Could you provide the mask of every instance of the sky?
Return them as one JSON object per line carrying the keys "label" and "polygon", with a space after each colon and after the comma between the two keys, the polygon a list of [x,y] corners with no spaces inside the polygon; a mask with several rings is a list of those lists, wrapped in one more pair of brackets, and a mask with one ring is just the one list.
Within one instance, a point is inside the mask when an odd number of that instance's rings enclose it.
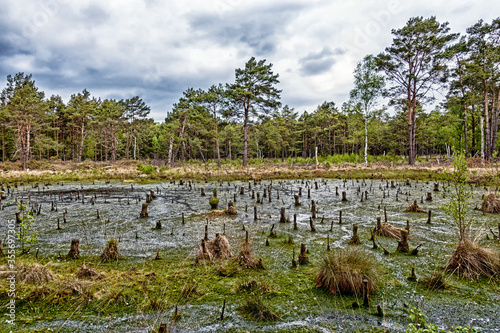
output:
{"label": "sky", "polygon": [[251,57],[273,64],[273,71],[279,75],[282,105],[287,104],[298,112],[311,111],[325,101],[333,101],[339,106],[349,98],[349,92],[353,87],[353,71],[356,65],[365,55],[381,53],[392,41],[391,29],[402,28],[411,17],[420,16],[426,17],[435,16],[439,22],[448,21],[452,32],[464,34],[466,29],[481,19],[489,23],[500,14],[500,2],[493,0],[472,1],[468,0],[443,1],[439,0],[373,0],[369,1],[305,0],[287,1],[247,0],[78,0],[4,0],[0,13],[0,66],[1,88],[5,87],[7,75],[21,72],[32,74],[37,86],[49,97],[53,94],[60,95],[66,103],[72,95],[87,89],[94,97],[119,99],[140,96],[151,108],[150,117],[161,122],[185,90],[191,87],[206,89],[213,84],[234,82],[235,69],[242,68]]}

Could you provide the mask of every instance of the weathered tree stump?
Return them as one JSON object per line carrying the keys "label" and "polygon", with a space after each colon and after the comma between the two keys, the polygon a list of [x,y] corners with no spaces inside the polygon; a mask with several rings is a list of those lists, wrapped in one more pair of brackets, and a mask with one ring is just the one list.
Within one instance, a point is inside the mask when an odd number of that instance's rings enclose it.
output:
{"label": "weathered tree stump", "polygon": [[151,199],[156,199],[157,197],[155,194],[154,190],[150,190],[150,195]]}
{"label": "weathered tree stump", "polygon": [[384,221],[387,222],[388,222],[387,215],[386,206],[384,206]]}
{"label": "weathered tree stump", "polygon": [[162,229],[162,224],[160,220],[159,219],[156,223],[155,229]]}
{"label": "weathered tree stump", "polygon": [[267,190],[265,187],[263,190],[263,194],[262,198],[266,198],[267,196]]}
{"label": "weathered tree stump", "polygon": [[302,187],[299,187],[299,191],[298,195],[301,196],[302,196]]}
{"label": "weathered tree stump", "polygon": [[148,203],[143,203],[142,206],[141,213],[140,211],[140,216],[141,218],[146,217],[148,217],[148,211],[147,213]]}
{"label": "weathered tree stump", "polygon": [[246,187],[242,186],[240,188],[240,195],[244,195],[245,188]]}
{"label": "weathered tree stump", "polygon": [[428,212],[428,218],[426,223],[429,224],[431,223],[431,215],[432,213],[430,209]]}
{"label": "weathered tree stump", "polygon": [[148,203],[148,204],[152,201],[151,196],[150,194],[146,194],[146,203]]}
{"label": "weathered tree stump", "polygon": [[278,222],[282,223],[286,223],[285,211],[285,207],[282,207],[280,211],[280,221]]}
{"label": "weathered tree stump", "polygon": [[260,195],[260,192],[257,192],[257,198],[256,203],[262,203]]}
{"label": "weathered tree stump", "polygon": [[292,263],[292,267],[297,267],[297,263],[295,259],[295,248],[293,248]]}
{"label": "weathered tree stump", "polygon": [[399,242],[398,240],[398,246],[396,251],[399,252],[404,253],[408,253],[409,251],[408,237],[408,233],[405,229],[401,229],[400,231],[401,237]]}
{"label": "weathered tree stump", "polygon": [[341,201],[348,201],[346,195],[346,191],[342,191],[342,197]]}
{"label": "weathered tree stump", "polygon": [[432,201],[432,193],[431,192],[427,192],[426,199],[428,201]]}
{"label": "weathered tree stump", "polygon": [[311,193],[310,188],[308,188],[308,192],[307,197],[309,200],[311,197]]}
{"label": "weathered tree stump", "polygon": [[203,186],[201,189],[201,196],[206,196],[205,189]]}
{"label": "weathered tree stump", "polygon": [[329,235],[327,235],[327,251],[330,251],[330,242]]}
{"label": "weathered tree stump", "polygon": [[54,211],[55,209],[55,204],[53,200],[51,203],[51,211]]}
{"label": "weathered tree stump", "polygon": [[294,199],[295,203],[294,201],[295,206],[297,206],[301,205],[299,198],[299,195],[295,194],[294,197]]}
{"label": "weathered tree stump", "polygon": [[434,192],[438,192],[439,190],[439,183],[434,183],[434,187],[433,190]]}
{"label": "weathered tree stump", "polygon": [[340,210],[339,213],[339,224],[342,224],[342,210]]}
{"label": "weathered tree stump", "polygon": [[411,269],[411,274],[408,278],[408,280],[412,281],[416,281],[417,279],[417,277],[415,273],[415,265],[413,262]]}
{"label": "weathered tree stump", "polygon": [[339,196],[338,187],[337,185],[335,188],[335,195],[338,196]]}
{"label": "weathered tree stump", "polygon": [[299,266],[300,265],[304,265],[308,264],[309,261],[307,252],[306,245],[302,243],[301,245],[300,252],[298,259]]}
{"label": "weathered tree stump", "polygon": [[314,200],[312,200],[311,203],[311,208],[312,218],[314,218],[315,220],[316,216],[316,205]]}
{"label": "weathered tree stump", "polygon": [[99,209],[97,209],[97,214],[96,218],[99,219],[100,219],[100,216]]}
{"label": "weathered tree stump", "polygon": [[311,232],[316,232],[316,230],[313,222],[313,218],[311,216],[310,218],[310,222],[309,220],[310,224]]}
{"label": "weathered tree stump", "polygon": [[391,180],[391,185],[390,186],[391,188],[395,188],[395,185],[393,180]]}
{"label": "weathered tree stump", "polygon": [[74,238],[74,239],[71,240],[71,246],[68,255],[69,258],[78,258],[79,256],[79,239]]}
{"label": "weathered tree stump", "polygon": [[297,214],[294,214],[293,220],[294,220],[293,224],[293,228],[294,230],[298,230],[297,221]]}
{"label": "weathered tree stump", "polygon": [[20,224],[22,221],[20,216],[20,212],[17,212],[15,213],[16,217],[16,223]]}
{"label": "weathered tree stump", "polygon": [[254,207],[254,220],[258,220],[257,212],[257,208],[255,205]]}
{"label": "weathered tree stump", "polygon": [[353,224],[353,235],[349,241],[348,244],[351,245],[357,245],[361,244],[360,239],[358,235],[358,226],[357,224]]}
{"label": "weathered tree stump", "polygon": [[365,307],[369,307],[369,294],[368,281],[369,280],[365,279],[363,281],[363,306]]}

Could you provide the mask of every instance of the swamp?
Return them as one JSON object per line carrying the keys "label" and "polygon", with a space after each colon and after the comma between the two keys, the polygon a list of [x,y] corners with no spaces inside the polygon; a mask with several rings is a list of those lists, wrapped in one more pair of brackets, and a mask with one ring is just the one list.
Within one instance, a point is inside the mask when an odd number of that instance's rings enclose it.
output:
{"label": "swamp", "polygon": [[[451,196],[453,185],[445,181],[390,179],[309,178],[235,181],[181,180],[99,180],[81,182],[59,181],[41,183],[15,182],[3,183],[5,196],[2,200],[0,234],[6,237],[8,221],[15,221],[21,206],[25,208],[25,214],[33,213],[34,221],[25,234],[37,233],[37,241],[16,256],[17,275],[16,316],[17,330],[24,332],[301,332],[404,332],[417,315],[445,331],[459,326],[482,332],[497,332],[499,327],[500,291],[497,275],[467,279],[445,269],[457,243],[455,224],[443,208]],[[333,293],[316,279],[323,261],[349,248],[358,248],[355,258],[368,257],[377,267],[375,280],[351,291]],[[496,189],[469,183],[474,221],[471,232],[480,246],[496,251],[500,250],[498,216],[480,211],[483,200]],[[3,280],[7,269],[7,256],[1,256]],[[0,293],[2,299],[7,299],[8,286],[2,283]],[[3,322],[0,330],[5,331],[10,328]],[[215,202],[220,209],[210,209]]]}

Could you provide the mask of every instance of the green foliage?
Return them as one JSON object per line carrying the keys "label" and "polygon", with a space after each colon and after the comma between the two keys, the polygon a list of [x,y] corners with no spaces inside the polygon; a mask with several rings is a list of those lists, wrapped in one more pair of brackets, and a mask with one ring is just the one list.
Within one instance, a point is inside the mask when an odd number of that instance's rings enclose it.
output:
{"label": "green foliage", "polygon": [[158,168],[154,166],[149,164],[144,164],[140,162],[138,163],[137,164],[137,170],[141,172],[142,174],[146,174],[149,175],[153,173],[156,173],[157,169]]}
{"label": "green foliage", "polygon": [[209,203],[212,208],[217,208],[219,203],[219,199],[218,198],[214,196],[209,199]]}
{"label": "green foliage", "polygon": [[453,163],[454,168],[453,172],[446,174],[448,180],[451,184],[452,190],[449,198],[449,202],[443,206],[444,211],[451,216],[458,230],[459,241],[464,241],[469,239],[470,226],[471,226],[474,220],[470,213],[472,209],[471,203],[472,193],[468,185],[469,185],[470,175],[468,171],[466,158],[463,153],[461,153],[456,155]]}
{"label": "green foliage", "polygon": [[27,248],[25,247],[35,244],[37,240],[38,232],[31,232],[32,225],[35,221],[35,218],[32,212],[28,211],[28,202],[25,203],[17,202],[17,206],[20,213],[20,229],[16,236],[21,243],[22,253],[25,253],[29,251],[29,247]]}
{"label": "green foliage", "polygon": [[455,333],[477,333],[481,331],[473,327],[469,326],[464,327],[460,326],[456,326],[453,330],[446,331],[438,329],[438,326],[432,323],[428,323],[426,315],[419,308],[413,307],[410,307],[408,316],[411,322],[407,326],[405,333],[436,333],[440,332]]}

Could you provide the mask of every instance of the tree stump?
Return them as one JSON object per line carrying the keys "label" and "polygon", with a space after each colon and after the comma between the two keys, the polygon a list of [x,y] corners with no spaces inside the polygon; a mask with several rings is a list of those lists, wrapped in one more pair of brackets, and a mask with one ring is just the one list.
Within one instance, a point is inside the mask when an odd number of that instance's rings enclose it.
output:
{"label": "tree stump", "polygon": [[244,195],[245,188],[246,187],[242,186],[240,188],[240,195]]}
{"label": "tree stump", "polygon": [[20,212],[17,212],[15,213],[16,217],[16,223],[20,224],[22,221],[20,217]]}
{"label": "tree stump", "polygon": [[263,190],[263,196],[261,197],[266,198],[267,196],[267,190],[265,187]]}
{"label": "tree stump", "polygon": [[432,201],[432,193],[431,192],[427,192],[426,199],[428,201]]}
{"label": "tree stump", "polygon": [[311,232],[316,232],[316,230],[313,222],[313,218],[311,216],[310,218],[310,224]]}
{"label": "tree stump", "polygon": [[340,210],[339,213],[339,224],[342,224],[342,210]]}
{"label": "tree stump", "polygon": [[260,192],[257,192],[257,199],[256,203],[261,203],[261,201]]}
{"label": "tree stump", "polygon": [[339,196],[338,187],[337,185],[335,188],[335,195],[338,196]]}
{"label": "tree stump", "polygon": [[208,238],[208,224],[205,225],[204,240],[206,241],[210,240]]}
{"label": "tree stump", "polygon": [[78,258],[79,256],[79,239],[75,239],[77,238],[71,240],[71,246],[68,255],[69,258]]}
{"label": "tree stump", "polygon": [[295,259],[295,248],[293,248],[292,264],[292,267],[297,267],[297,263]]}
{"label": "tree stump", "polygon": [[307,252],[306,245],[302,243],[301,246],[300,253],[298,259],[299,266],[300,265],[304,265],[308,264],[309,261]]}
{"label": "tree stump", "polygon": [[389,187],[394,188],[395,188],[395,185],[393,180],[391,180],[391,186]]}
{"label": "tree stump", "polygon": [[280,223],[286,223],[285,210],[285,209],[283,206],[280,211]]}
{"label": "tree stump", "polygon": [[408,237],[408,233],[405,229],[401,229],[400,231],[401,237],[400,241],[398,241],[398,246],[396,251],[399,252],[404,253],[408,253],[409,251]]}
{"label": "tree stump", "polygon": [[254,207],[254,220],[258,220],[257,212],[257,208],[255,205]]}
{"label": "tree stump", "polygon": [[438,192],[439,190],[439,183],[434,183],[434,187],[433,190],[434,192]]}
{"label": "tree stump", "polygon": [[308,188],[308,195],[307,196],[309,200],[311,196],[310,188]]}
{"label": "tree stump", "polygon": [[140,216],[141,218],[146,217],[148,217],[148,211],[147,213],[148,203],[143,203],[142,206],[141,213],[140,211]]}
{"label": "tree stump", "polygon": [[342,199],[340,200],[344,201],[348,201],[346,195],[346,191],[342,191]]}
{"label": "tree stump", "polygon": [[158,197],[154,194],[156,193],[152,190],[150,190],[150,195],[151,199],[155,199]]}
{"label": "tree stump", "polygon": [[146,194],[146,203],[148,203],[148,204],[152,201],[151,196],[150,194]]}
{"label": "tree stump", "polygon": [[369,307],[369,296],[368,281],[369,280],[365,279],[363,281],[363,306],[365,307]]}
{"label": "tree stump", "polygon": [[297,214],[294,214],[294,219],[293,217],[294,221],[293,224],[293,228],[294,230],[298,230],[297,221]]}
{"label": "tree stump", "polygon": [[155,229],[162,229],[162,224],[160,220],[159,219],[156,223]]}
{"label": "tree stump", "polygon": [[358,226],[359,225],[355,224],[353,226],[353,235],[349,241],[348,244],[351,245],[357,245],[361,244],[360,239],[358,235]]}
{"label": "tree stump", "polygon": [[302,187],[299,187],[299,191],[298,195],[301,196],[302,196]]}
{"label": "tree stump", "polygon": [[251,199],[254,200],[255,198],[255,190],[252,190],[252,192]]}
{"label": "tree stump", "polygon": [[313,199],[311,202],[311,208],[312,218],[314,218],[315,220],[316,216],[316,207],[315,202]]}
{"label": "tree stump", "polygon": [[295,204],[294,202],[295,206],[297,206],[301,205],[301,204],[299,200],[299,195],[295,194],[294,196]]}
{"label": "tree stump", "polygon": [[201,196],[206,196],[205,189],[203,186],[201,189]]}
{"label": "tree stump", "polygon": [[426,223],[429,224],[431,223],[431,213],[432,215],[431,210],[429,210],[428,213],[428,218]]}

